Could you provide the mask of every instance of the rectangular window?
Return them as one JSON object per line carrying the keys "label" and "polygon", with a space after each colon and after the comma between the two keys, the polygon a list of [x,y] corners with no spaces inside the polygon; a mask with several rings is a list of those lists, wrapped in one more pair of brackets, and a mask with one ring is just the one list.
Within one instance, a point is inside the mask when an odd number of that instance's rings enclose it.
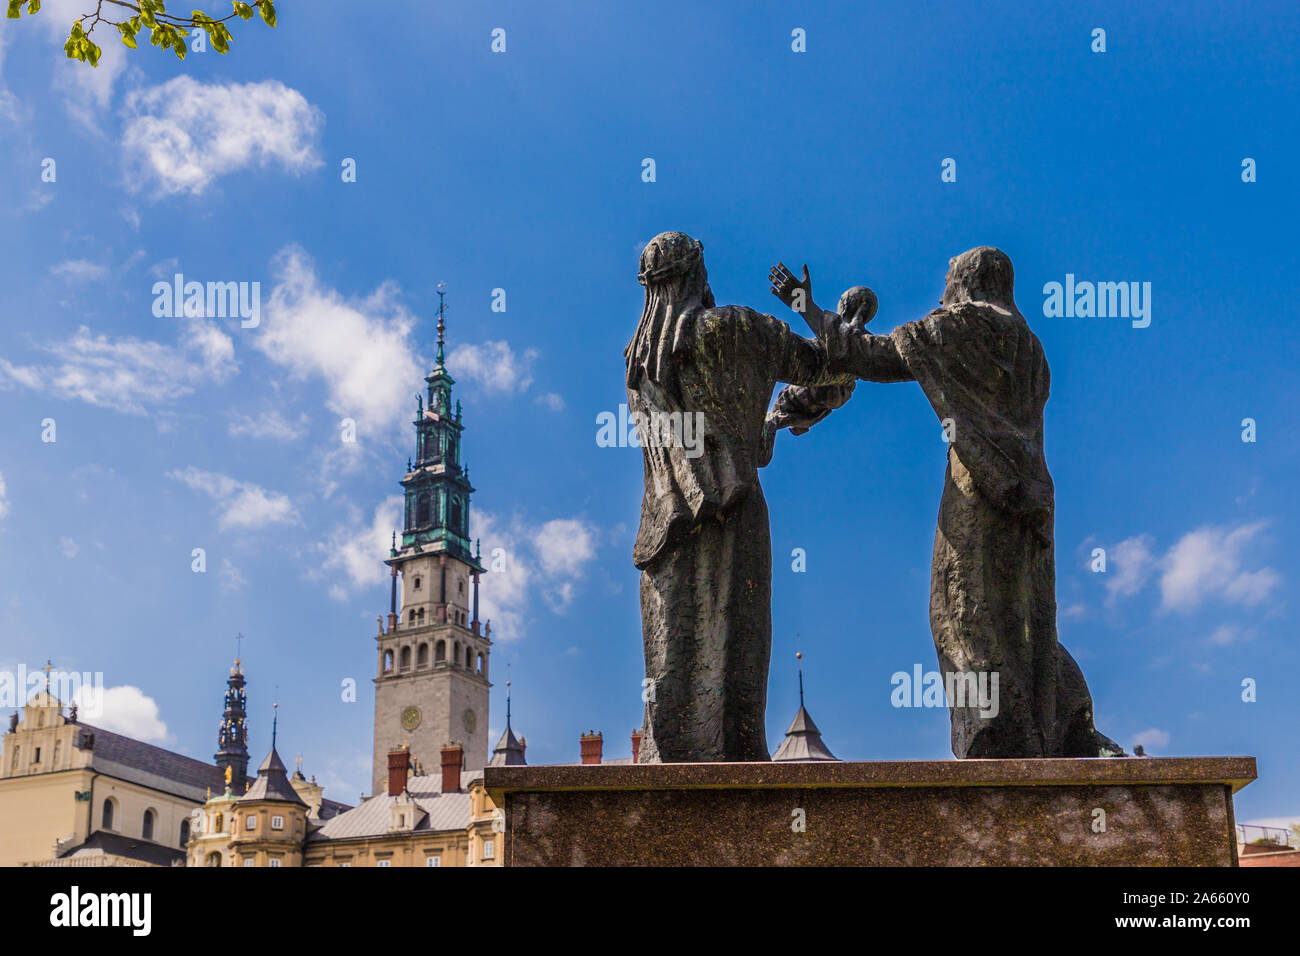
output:
{"label": "rectangular window", "polygon": [[41,753],[41,747],[36,747],[34,751],[33,763],[40,763]]}
{"label": "rectangular window", "polygon": [[284,816],[276,815],[271,817],[271,826],[273,830],[282,830],[284,827]]}
{"label": "rectangular window", "polygon": [[386,868],[391,866],[391,859],[379,859],[376,865],[379,867],[384,867]]}
{"label": "rectangular window", "polygon": [[426,867],[440,867],[441,863],[440,855],[430,855],[426,857]]}
{"label": "rectangular window", "polygon": [[277,868],[281,867],[281,858],[277,857],[271,857],[268,862],[268,866],[273,868]]}
{"label": "rectangular window", "polygon": [[251,832],[255,830],[257,820],[256,816],[251,814],[246,816],[246,824],[245,828],[246,832]]}
{"label": "rectangular window", "polygon": [[494,858],[494,841],[491,839],[485,839],[483,842],[483,846],[482,859],[486,860],[490,860]]}
{"label": "rectangular window", "polygon": [[255,858],[249,857],[244,859],[242,863],[243,867],[255,867]]}

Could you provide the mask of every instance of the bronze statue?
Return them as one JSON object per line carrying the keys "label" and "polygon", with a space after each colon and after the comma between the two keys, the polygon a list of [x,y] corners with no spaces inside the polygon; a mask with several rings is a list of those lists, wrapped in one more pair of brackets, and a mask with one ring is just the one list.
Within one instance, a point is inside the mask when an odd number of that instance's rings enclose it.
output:
{"label": "bronze statue", "polygon": [[628,404],[643,450],[644,484],[640,525],[632,557],[642,573],[640,590],[646,672],[644,727],[640,763],[769,760],[765,730],[766,691],[771,639],[771,557],[768,513],[757,474],[764,450],[764,420],[775,384],[832,385],[852,382],[852,375],[830,376],[824,350],[773,317],[742,306],[715,306],[698,240],[671,231],[655,237],[642,252],[638,279],[645,288],[644,308],[635,333],[625,352]]}
{"label": "bronze statue", "polygon": [[874,335],[815,307],[807,266],[798,280],[780,263],[771,270],[772,292],[803,315],[830,355],[830,369],[875,382],[917,381],[944,426],[948,462],[933,552],[930,615],[932,634],[947,687],[956,675],[999,674],[999,700],[995,715],[982,716],[979,706],[951,707],[951,744],[956,757],[1089,757],[1122,755],[1122,749],[1094,728],[1091,697],[1079,668],[1057,639],[1054,556],[1054,487],[1044,458],[1043,413],[1051,379],[1041,344],[1014,303],[1012,262],[1001,250],[979,246],[951,260],[940,308],[885,335]]}

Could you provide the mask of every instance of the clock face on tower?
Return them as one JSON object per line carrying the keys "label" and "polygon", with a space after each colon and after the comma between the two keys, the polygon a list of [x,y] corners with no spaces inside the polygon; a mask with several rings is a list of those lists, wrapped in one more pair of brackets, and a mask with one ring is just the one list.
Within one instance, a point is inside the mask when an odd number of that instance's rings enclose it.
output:
{"label": "clock face on tower", "polygon": [[463,714],[463,722],[466,732],[471,733],[474,731],[476,724],[476,717],[472,709],[466,708]]}
{"label": "clock face on tower", "polygon": [[402,711],[400,719],[403,728],[409,731],[415,730],[419,725],[421,721],[421,712],[416,706],[408,706]]}

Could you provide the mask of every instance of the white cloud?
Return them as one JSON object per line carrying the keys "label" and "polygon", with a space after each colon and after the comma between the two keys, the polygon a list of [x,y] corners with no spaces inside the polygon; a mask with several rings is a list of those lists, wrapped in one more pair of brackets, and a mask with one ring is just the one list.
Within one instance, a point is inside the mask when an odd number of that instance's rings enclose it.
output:
{"label": "white cloud", "polygon": [[219,527],[223,530],[231,528],[258,528],[272,524],[298,522],[298,514],[287,495],[269,491],[253,483],[240,481],[225,475],[201,470],[192,465],[182,470],[169,472],[167,476],[182,482],[193,490],[206,494],[219,505]]}
{"label": "white cloud", "polygon": [[421,381],[424,375],[409,343],[415,321],[396,301],[397,287],[387,282],[363,300],[347,300],[335,290],[321,285],[309,257],[298,247],[288,247],[277,256],[278,277],[255,344],[276,364],[286,367],[297,379],[321,378],[328,389],[326,405],[341,417],[353,417],[358,423],[358,441],[365,439],[367,428],[395,428],[407,421],[413,410],[412,385]]}
{"label": "white cloud", "polygon": [[1120,596],[1132,596],[1142,588],[1154,568],[1155,559],[1150,549],[1153,542],[1151,536],[1143,534],[1117,543],[1108,553],[1106,587],[1110,603]]}
{"label": "white cloud", "polygon": [[68,559],[74,559],[80,551],[74,539],[65,536],[60,538],[60,550],[63,556]]}
{"label": "white cloud", "polygon": [[342,572],[342,580],[335,583],[330,591],[332,597],[342,600],[355,591],[377,587],[383,583],[389,572],[383,561],[389,554],[392,532],[399,529],[402,516],[402,496],[390,495],[375,509],[369,524],[362,524],[360,519],[335,529],[318,547],[326,556],[322,569],[326,571]]}
{"label": "white cloud", "polygon": [[94,725],[142,741],[162,741],[168,737],[167,727],[161,719],[157,703],[136,687],[128,685],[104,688],[83,684],[73,696],[79,710],[79,719],[86,720]]}
{"label": "white cloud", "polygon": [[2,30],[0,34],[0,118],[12,121],[17,119],[18,113],[18,102],[3,79],[3,70],[5,58],[7,38],[10,34],[10,30]]}
{"label": "white cloud", "polygon": [[525,391],[532,382],[532,366],[538,355],[537,350],[529,349],[517,355],[506,341],[488,341],[478,345],[467,344],[456,347],[449,356],[447,365],[458,376],[480,384],[486,391],[508,393]]}
{"label": "white cloud", "polygon": [[53,275],[75,281],[88,281],[105,278],[109,273],[108,267],[84,259],[66,260],[55,265],[50,270]]}
{"label": "white cloud", "polygon": [[483,576],[480,594],[480,617],[493,623],[493,637],[499,641],[509,642],[524,637],[525,615],[530,606],[529,588],[533,574],[532,564],[526,553],[527,532],[518,526],[508,527],[491,513],[478,510],[471,512],[474,536],[483,542],[483,563],[489,572]]}
{"label": "white cloud", "polygon": [[1258,541],[1265,521],[1233,528],[1206,526],[1184,535],[1169,551],[1161,561],[1162,573],[1160,581],[1162,610],[1192,611],[1208,598],[1215,597],[1252,608],[1263,601],[1281,584],[1281,577],[1273,568],[1265,567],[1251,571],[1243,570],[1244,553]]}
{"label": "white cloud", "polygon": [[563,411],[566,406],[564,399],[557,393],[550,392],[539,395],[535,400],[536,403],[542,405],[548,409],[556,412]]}
{"label": "white cloud", "polygon": [[45,0],[36,18],[45,33],[50,57],[54,62],[56,88],[63,93],[68,113],[92,130],[99,131],[98,119],[108,112],[117,81],[128,68],[127,52],[116,29],[106,24],[99,24],[92,29],[91,38],[102,50],[97,66],[68,59],[62,48],[72,24],[86,14],[85,4],[80,0]]}
{"label": "white cloud", "polygon": [[0,390],[18,385],[130,414],[145,414],[147,407],[169,403],[190,394],[201,384],[223,382],[237,371],[232,340],[218,326],[199,320],[182,321],[177,347],[131,337],[112,339],[103,334],[95,335],[84,325],[67,341],[41,347],[56,358],[53,364],[18,366],[0,357]]}
{"label": "white cloud", "polygon": [[228,432],[232,437],[247,437],[285,441],[295,440],[303,435],[308,425],[309,421],[305,413],[301,414],[297,422],[289,422],[277,411],[273,410],[264,413],[255,419],[246,415],[239,415],[229,423]]}
{"label": "white cloud", "polygon": [[554,519],[535,527],[516,518],[507,524],[490,513],[475,511],[473,536],[482,540],[484,566],[489,570],[483,579],[481,595],[481,618],[493,620],[493,635],[506,642],[523,637],[527,612],[538,605],[538,596],[557,613],[563,613],[573,599],[586,567],[596,557],[597,529],[577,519]]}
{"label": "white cloud", "polygon": [[1232,625],[1221,625],[1212,632],[1210,636],[1206,639],[1206,643],[1212,646],[1227,646],[1237,642],[1253,640],[1256,633],[1254,629],[1245,629]]}
{"label": "white cloud", "polygon": [[1154,728],[1150,728],[1135,735],[1133,744],[1142,746],[1146,752],[1154,748],[1163,750],[1168,747],[1171,738],[1169,732]]}
{"label": "white cloud", "polygon": [[222,590],[232,593],[240,591],[246,586],[247,582],[241,571],[227,558],[223,558],[219,571],[219,579]]}
{"label": "white cloud", "polygon": [[233,173],[253,165],[263,169],[275,163],[296,175],[323,165],[315,146],[325,117],[301,93],[277,81],[241,84],[206,84],[184,75],[129,95],[126,106],[127,117],[122,142],[129,161],[157,182],[164,193],[202,193],[217,176]]}
{"label": "white cloud", "polygon": [[0,520],[4,519],[8,514],[10,510],[10,503],[7,496],[7,488],[2,474],[0,474]]}

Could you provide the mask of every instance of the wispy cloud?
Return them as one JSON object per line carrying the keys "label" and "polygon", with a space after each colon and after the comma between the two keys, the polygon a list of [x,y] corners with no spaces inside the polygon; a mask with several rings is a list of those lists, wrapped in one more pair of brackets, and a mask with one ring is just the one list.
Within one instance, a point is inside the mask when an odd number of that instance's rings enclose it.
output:
{"label": "wispy cloud", "polygon": [[456,375],[481,386],[485,391],[509,394],[526,390],[532,382],[532,366],[538,355],[535,349],[527,349],[517,354],[506,341],[488,341],[481,344],[465,344],[454,348],[448,359],[448,366],[455,370]]}
{"label": "wispy cloud", "polygon": [[170,403],[194,392],[202,384],[224,382],[237,371],[232,340],[216,325],[196,319],[182,322],[177,346],[130,337],[116,339],[82,326],[69,340],[40,347],[55,358],[52,364],[17,365],[0,357],[0,389],[12,388],[16,385],[126,413],[142,415],[155,406]]}
{"label": "wispy cloud", "polygon": [[193,465],[181,470],[168,472],[168,476],[183,483],[192,489],[210,497],[218,504],[219,526],[223,530],[233,528],[258,528],[273,524],[292,524],[299,520],[298,514],[287,495],[269,491],[254,483],[241,481],[222,474],[201,470]]}
{"label": "wispy cloud", "polygon": [[1253,607],[1264,601],[1281,583],[1281,575],[1269,566],[1247,571],[1244,567],[1248,551],[1259,542],[1265,521],[1233,528],[1206,526],[1185,535],[1171,548],[1162,561],[1161,609],[1188,612],[1194,610],[1209,598],[1217,598],[1225,602]]}
{"label": "wispy cloud", "polygon": [[138,91],[127,97],[127,118],[121,141],[129,163],[166,193],[203,193],[218,176],[231,174],[247,168],[278,166],[296,175],[321,166],[317,143],[324,115],[297,91],[277,81],[240,84],[203,83],[188,76],[179,76],[163,84]]}

